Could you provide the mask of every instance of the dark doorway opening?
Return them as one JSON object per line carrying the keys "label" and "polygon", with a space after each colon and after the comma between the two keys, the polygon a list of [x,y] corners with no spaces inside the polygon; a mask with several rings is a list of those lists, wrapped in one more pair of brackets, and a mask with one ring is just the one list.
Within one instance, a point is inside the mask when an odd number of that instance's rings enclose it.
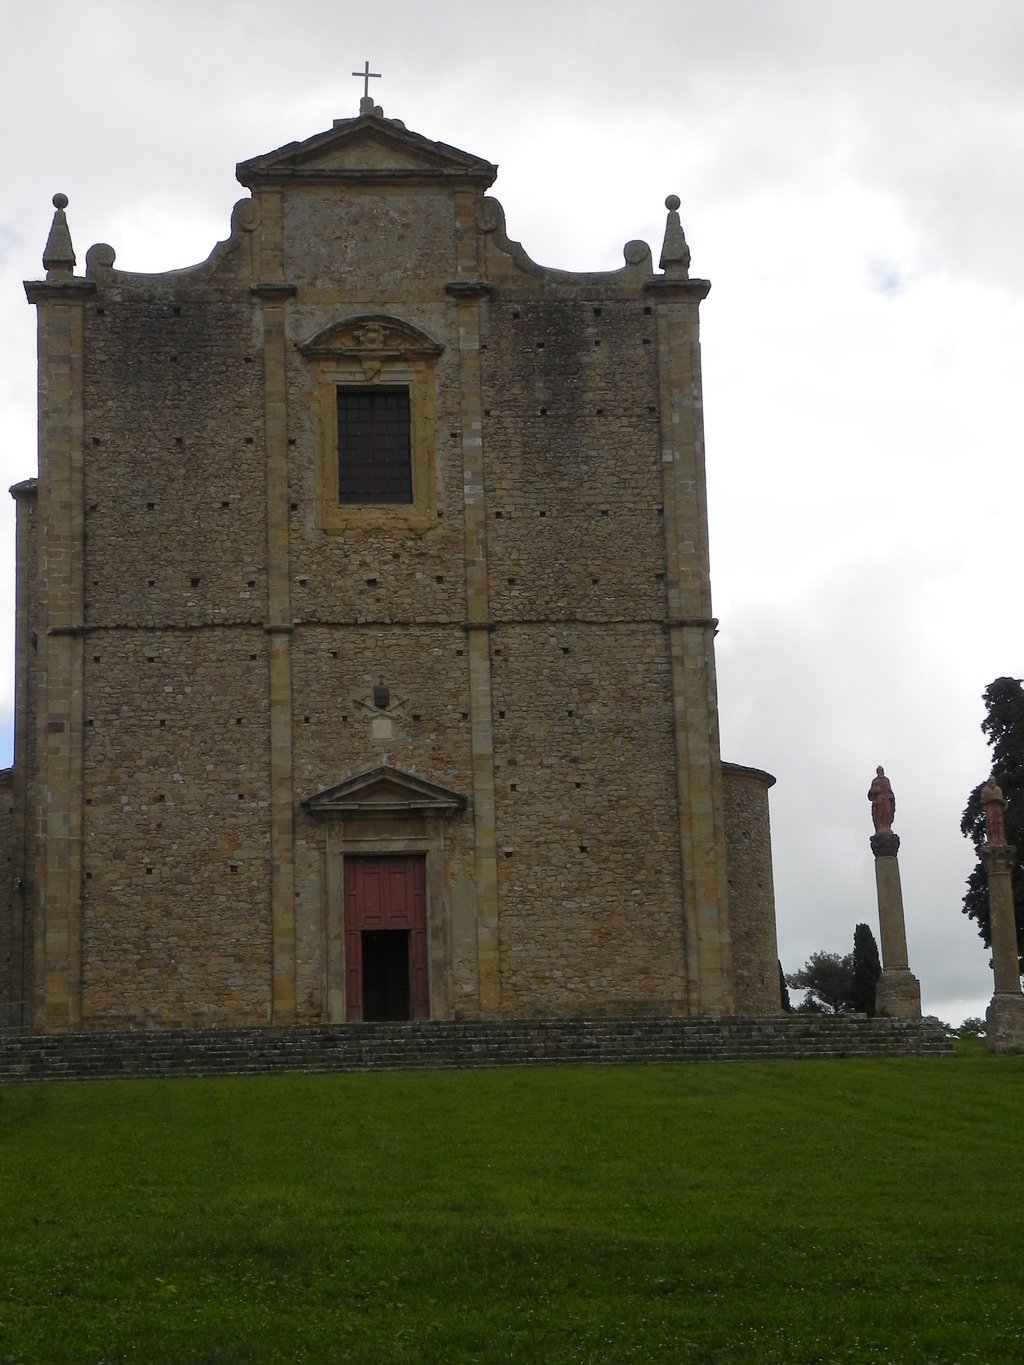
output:
{"label": "dark doorway opening", "polygon": [[410,965],[410,932],[406,930],[364,930],[361,934],[363,1019],[367,1021],[391,1021],[411,1019]]}

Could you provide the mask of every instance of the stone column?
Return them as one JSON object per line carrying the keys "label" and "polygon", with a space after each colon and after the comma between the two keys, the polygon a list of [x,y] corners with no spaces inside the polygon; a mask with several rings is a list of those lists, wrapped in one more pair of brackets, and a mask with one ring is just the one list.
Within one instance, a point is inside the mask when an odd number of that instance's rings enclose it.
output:
{"label": "stone column", "polygon": [[1024,1047],[1024,994],[1021,989],[1018,948],[1012,887],[1012,873],[1017,851],[1014,846],[985,844],[979,849],[988,880],[994,994],[986,1013],[989,1050],[994,1051],[1016,1050]]}
{"label": "stone column", "polygon": [[876,989],[876,1011],[896,1017],[917,1019],[921,1017],[920,982],[909,969],[901,884],[898,862],[899,836],[891,832],[873,834],[869,842],[874,856],[882,964],[882,973]]}

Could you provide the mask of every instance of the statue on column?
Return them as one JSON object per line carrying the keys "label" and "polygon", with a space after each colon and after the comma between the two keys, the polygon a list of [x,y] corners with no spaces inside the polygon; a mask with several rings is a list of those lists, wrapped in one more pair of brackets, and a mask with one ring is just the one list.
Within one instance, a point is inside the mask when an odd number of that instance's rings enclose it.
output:
{"label": "statue on column", "polygon": [[874,859],[879,922],[882,972],[876,987],[876,1010],[880,1013],[908,1019],[921,1019],[920,983],[909,967],[903,901],[898,862],[900,839],[891,829],[897,807],[892,786],[880,765],[868,791],[874,829],[870,844]]}
{"label": "statue on column", "polygon": [[1007,842],[1005,828],[1004,814],[1008,803],[997,783],[994,773],[988,779],[981,788],[979,795],[984,814],[986,839],[987,844],[994,846],[1005,846]]}
{"label": "statue on column", "polygon": [[871,805],[872,818],[876,834],[891,834],[896,807],[895,798],[891,784],[885,774],[882,766],[878,766],[867,795]]}

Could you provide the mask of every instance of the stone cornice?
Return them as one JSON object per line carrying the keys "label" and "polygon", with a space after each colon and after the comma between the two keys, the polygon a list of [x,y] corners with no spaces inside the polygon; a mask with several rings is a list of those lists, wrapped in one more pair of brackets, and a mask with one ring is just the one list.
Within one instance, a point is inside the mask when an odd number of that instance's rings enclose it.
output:
{"label": "stone cornice", "polygon": [[666,300],[684,300],[690,302],[699,302],[706,298],[711,288],[711,281],[703,279],[690,279],[684,280],[674,279],[663,276],[656,276],[644,282],[643,287],[644,291],[654,293]]}
{"label": "stone cornice", "polygon": [[744,778],[758,782],[767,788],[776,784],[777,780],[775,776],[763,770],[722,760],[721,766],[725,776],[730,777]]}
{"label": "stone cornice", "polygon": [[282,281],[256,282],[250,286],[251,294],[263,300],[271,301],[276,300],[285,300],[297,294],[297,285]]}
{"label": "stone cornice", "polygon": [[495,286],[485,281],[458,280],[446,282],[445,291],[449,296],[458,299],[474,299],[493,296],[497,293]]}
{"label": "stone cornice", "polygon": [[87,296],[96,292],[97,288],[95,281],[77,277],[66,277],[61,279],[34,281],[25,281],[24,286],[28,302],[34,305],[59,302],[66,302],[84,304]]}
{"label": "stone cornice", "polygon": [[332,185],[340,183],[369,186],[379,185],[383,183],[422,186],[457,180],[486,189],[494,181],[490,172],[455,169],[435,171],[419,168],[335,168],[331,167],[295,168],[280,167],[263,173],[250,172],[244,177],[239,173],[238,178],[244,186],[254,188],[281,187],[298,183],[304,185]]}

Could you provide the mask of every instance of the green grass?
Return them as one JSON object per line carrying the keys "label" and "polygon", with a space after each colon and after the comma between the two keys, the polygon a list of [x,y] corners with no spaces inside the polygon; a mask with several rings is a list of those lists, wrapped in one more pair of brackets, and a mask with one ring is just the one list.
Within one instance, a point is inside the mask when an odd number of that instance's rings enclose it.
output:
{"label": "green grass", "polygon": [[972,1054],[933,1059],[409,1073],[355,1076],[14,1085],[0,1088],[0,1362],[373,1362],[968,1362],[1024,1359],[1024,1217],[1024,1058]]}

